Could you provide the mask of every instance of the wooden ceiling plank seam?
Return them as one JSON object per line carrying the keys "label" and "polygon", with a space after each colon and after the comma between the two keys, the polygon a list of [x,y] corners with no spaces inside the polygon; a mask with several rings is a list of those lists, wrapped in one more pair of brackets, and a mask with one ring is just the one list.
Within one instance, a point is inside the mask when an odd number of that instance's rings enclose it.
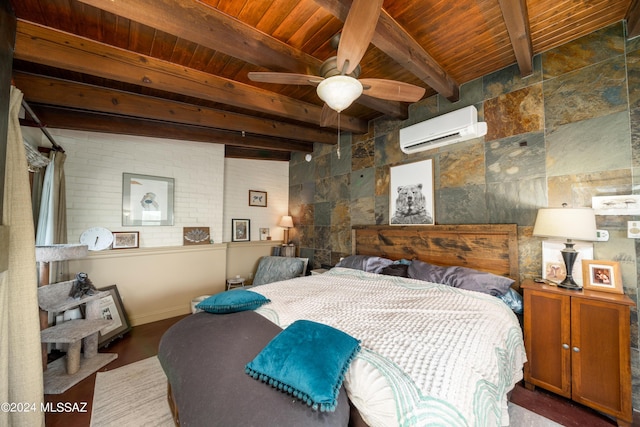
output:
{"label": "wooden ceiling plank seam", "polygon": [[150,56],[152,50],[155,32],[155,29],[151,32],[143,30],[150,28],[142,24],[129,20],[126,18],[120,17],[120,19],[127,20],[130,28],[128,45],[123,47],[123,49],[139,53],[146,56]]}
{"label": "wooden ceiling plank seam", "polygon": [[[620,20],[615,20],[616,16],[604,15],[606,16],[599,17],[597,28],[579,26],[578,30],[573,29],[573,25],[569,24],[566,27],[571,29],[573,37],[569,39],[563,36],[563,28],[556,28],[552,31],[545,32],[543,29],[544,39],[538,40],[534,44],[534,54],[542,53],[592,33],[598,29],[604,28]],[[536,40],[534,35],[534,40]]]}
{"label": "wooden ceiling plank seam", "polygon": [[121,116],[137,116],[149,119],[232,131],[266,135],[272,137],[291,140],[294,134],[297,141],[335,144],[335,134],[325,130],[300,127],[300,126],[192,105],[98,87],[85,84],[43,77],[14,71],[15,84],[25,93],[25,97],[29,102],[82,110],[88,110]]}
{"label": "wooden ceiling plank seam", "polygon": [[296,5],[290,0],[274,0],[271,5],[271,6],[260,19],[256,25],[256,29],[265,33],[273,35],[273,34],[282,23],[282,22],[291,12]]}
{"label": "wooden ceiling plank seam", "polygon": [[[66,33],[18,20],[15,57],[33,62],[70,69],[80,72],[190,96],[228,104],[307,123],[320,124],[321,107],[311,104],[302,102],[248,85],[180,66],[151,57],[143,57],[137,54]],[[364,121],[344,114],[342,125],[346,132],[366,133],[368,127]]]}
{"label": "wooden ceiling plank seam", "polygon": [[261,1],[247,1],[238,15],[237,19],[253,27],[257,26],[262,18],[272,6],[274,0],[263,0]]}
{"label": "wooden ceiling plank seam", "polygon": [[271,34],[271,36],[286,43],[300,26],[300,22],[306,22],[316,11],[317,7],[311,2],[300,1],[296,4],[284,18],[280,24]]}

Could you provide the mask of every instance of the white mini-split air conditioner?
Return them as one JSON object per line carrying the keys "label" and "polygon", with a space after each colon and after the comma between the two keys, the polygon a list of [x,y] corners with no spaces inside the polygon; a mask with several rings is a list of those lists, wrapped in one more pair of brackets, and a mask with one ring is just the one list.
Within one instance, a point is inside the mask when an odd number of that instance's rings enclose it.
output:
{"label": "white mini-split air conditioner", "polygon": [[403,152],[408,154],[420,151],[436,148],[479,137],[486,135],[487,131],[487,126],[486,122],[477,122],[477,109],[473,106],[469,106],[464,108],[400,129],[400,147]]}

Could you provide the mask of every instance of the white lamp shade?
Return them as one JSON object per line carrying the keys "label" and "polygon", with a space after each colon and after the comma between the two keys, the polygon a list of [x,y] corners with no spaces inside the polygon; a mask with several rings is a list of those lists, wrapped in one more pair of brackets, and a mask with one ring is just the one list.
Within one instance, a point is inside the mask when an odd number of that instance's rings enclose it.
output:
{"label": "white lamp shade", "polygon": [[586,241],[595,241],[597,236],[595,214],[594,210],[589,208],[541,208],[538,211],[533,233],[534,236],[566,239]]}
{"label": "white lamp shade", "polygon": [[356,79],[352,77],[342,75],[338,75],[324,79],[317,87],[317,94],[329,107],[339,113],[348,107],[362,94],[363,88],[362,84]]}
{"label": "white lamp shade", "polygon": [[55,245],[40,246],[36,246],[36,262],[47,262],[62,261],[66,260],[86,257],[88,254],[88,246],[80,244],[53,244]]}
{"label": "white lamp shade", "polygon": [[279,224],[280,227],[289,228],[293,227],[293,223],[292,218],[291,216],[283,216]]}

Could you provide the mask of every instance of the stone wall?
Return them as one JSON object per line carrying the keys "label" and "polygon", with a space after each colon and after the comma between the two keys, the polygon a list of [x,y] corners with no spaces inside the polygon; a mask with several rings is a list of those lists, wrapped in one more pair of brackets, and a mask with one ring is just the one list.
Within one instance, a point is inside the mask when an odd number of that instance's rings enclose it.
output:
{"label": "stone wall", "polygon": [[[311,162],[305,162],[303,155],[295,155],[290,164],[290,210],[296,226],[292,235],[303,256],[313,259],[313,265],[333,264],[351,251],[350,230],[352,225],[389,223],[389,172],[391,167],[426,159],[434,159],[435,221],[439,224],[483,223],[517,223],[519,227],[520,278],[539,276],[541,272],[541,239],[530,237],[537,209],[548,206],[590,207],[592,196],[640,194],[640,39],[626,41],[624,26],[621,22],[534,57],[534,74],[522,79],[516,65],[462,85],[460,102],[452,103],[439,96],[433,96],[411,106],[409,119],[402,121],[381,119],[371,122],[368,135],[341,136],[339,158],[336,146],[317,145]],[[406,155],[399,150],[399,129],[468,105],[475,105],[489,130],[485,137],[430,151]],[[610,241],[594,243],[594,258],[621,262],[625,292],[637,303],[639,242],[626,237],[627,220],[640,220],[638,216],[597,216],[598,228],[609,230]],[[632,311],[632,354],[634,374],[634,407],[640,407],[637,310]]]}

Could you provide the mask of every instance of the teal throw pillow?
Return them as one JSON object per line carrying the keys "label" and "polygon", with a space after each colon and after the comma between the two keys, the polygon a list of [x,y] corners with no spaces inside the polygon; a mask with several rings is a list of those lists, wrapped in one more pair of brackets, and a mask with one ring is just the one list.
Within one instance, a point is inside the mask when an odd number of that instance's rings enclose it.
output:
{"label": "teal throw pillow", "polygon": [[197,304],[196,308],[210,313],[221,314],[237,312],[241,311],[254,310],[266,303],[270,302],[270,300],[258,293],[242,289],[233,290],[217,294],[210,297]]}
{"label": "teal throw pillow", "polygon": [[322,412],[335,411],[339,391],[350,363],[360,349],[360,342],[344,332],[326,325],[306,320],[298,320],[274,337],[253,360],[246,365],[245,371],[254,378],[266,383],[303,401],[314,409]]}

